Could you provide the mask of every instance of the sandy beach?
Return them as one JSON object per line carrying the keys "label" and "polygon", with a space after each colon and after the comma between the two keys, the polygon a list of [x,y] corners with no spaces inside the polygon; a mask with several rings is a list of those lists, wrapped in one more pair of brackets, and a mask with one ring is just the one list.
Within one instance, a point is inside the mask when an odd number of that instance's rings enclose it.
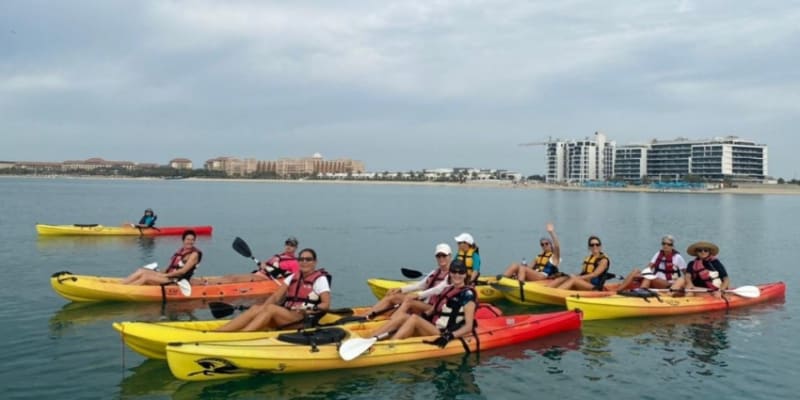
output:
{"label": "sandy beach", "polygon": [[[656,189],[646,186],[608,187],[590,187],[532,182],[518,183],[507,181],[494,180],[470,181],[464,183],[427,181],[423,182],[355,180],[312,180],[308,179],[288,180],[235,178],[187,178],[171,181],[180,182],[229,182],[259,184],[331,184],[368,185],[405,185],[451,187],[494,188],[520,190],[553,190],[576,191],[600,191],[646,193],[678,193],[711,194],[775,195],[800,195],[800,185],[792,184],[739,184],[734,188],[694,189]],[[165,180],[157,177],[83,176],[73,176],[51,175],[47,176],[13,175],[0,175],[0,178],[72,179],[119,180]]]}

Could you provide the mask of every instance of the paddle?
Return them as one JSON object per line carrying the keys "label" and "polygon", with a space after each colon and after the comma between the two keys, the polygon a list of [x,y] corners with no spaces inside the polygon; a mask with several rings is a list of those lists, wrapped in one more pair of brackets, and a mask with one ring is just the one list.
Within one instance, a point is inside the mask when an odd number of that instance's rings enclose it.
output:
{"label": "paddle", "polygon": [[390,333],[386,332],[376,337],[366,338],[355,338],[342,342],[339,349],[339,356],[345,361],[349,361],[355,359],[366,351],[379,340],[388,337]]}
{"label": "paddle", "polygon": [[157,270],[158,264],[157,262],[153,262],[140,267],[142,268],[150,270]]}
{"label": "paddle", "polygon": [[519,290],[520,298],[521,302],[525,303],[525,293],[524,289],[525,281],[519,281]]}
{"label": "paddle", "polygon": [[[222,318],[233,314],[236,310],[243,311],[248,309],[252,306],[246,305],[242,305],[234,306],[230,304],[222,302],[209,302],[209,308],[212,314],[216,318]],[[327,310],[327,313],[338,314],[343,314],[352,315],[355,311],[351,308],[339,308],[337,309],[331,309]]]}
{"label": "paddle", "polygon": [[419,278],[423,276],[423,273],[419,271],[412,269],[405,268],[401,268],[401,271],[402,275],[408,278],[413,279]]}
{"label": "paddle", "polygon": [[[726,293],[731,293],[742,297],[749,298],[757,298],[761,295],[759,287],[753,286],[743,286],[733,289],[722,290]],[[697,288],[693,288],[689,289],[648,289],[653,291],[668,292],[666,291],[675,292],[693,292],[710,293],[716,291],[711,289]]]}
{"label": "paddle", "polygon": [[176,282],[182,294],[186,297],[187,297],[191,296],[192,290],[192,288],[190,282],[186,279],[182,279]]}
{"label": "paddle", "polygon": [[[364,322],[368,320],[368,316],[360,316],[351,315],[340,318],[333,322],[328,324],[320,325],[321,326],[331,326],[340,325],[353,322]],[[370,319],[371,319],[377,316],[382,315],[399,307],[399,303],[398,305],[392,305],[383,309],[368,314]]]}
{"label": "paddle", "polygon": [[235,251],[244,257],[251,258],[258,266],[261,262],[253,256],[251,251],[249,247],[245,241],[239,237],[236,237],[233,242],[232,246]]}

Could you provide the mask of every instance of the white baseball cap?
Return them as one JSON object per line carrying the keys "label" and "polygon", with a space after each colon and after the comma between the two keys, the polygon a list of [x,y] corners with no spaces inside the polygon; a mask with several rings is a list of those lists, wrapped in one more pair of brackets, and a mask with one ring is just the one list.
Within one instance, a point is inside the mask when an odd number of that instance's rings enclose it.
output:
{"label": "white baseball cap", "polygon": [[465,242],[471,245],[475,244],[474,243],[474,240],[472,236],[468,233],[464,232],[454,238],[457,243],[460,242]]}
{"label": "white baseball cap", "polygon": [[435,254],[444,254],[451,255],[452,251],[449,245],[444,243],[441,243],[436,246],[434,255]]}

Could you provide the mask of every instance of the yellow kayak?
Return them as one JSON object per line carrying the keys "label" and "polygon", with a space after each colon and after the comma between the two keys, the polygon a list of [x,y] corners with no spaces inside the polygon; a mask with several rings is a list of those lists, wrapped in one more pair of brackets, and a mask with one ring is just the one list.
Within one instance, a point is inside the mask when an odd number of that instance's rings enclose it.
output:
{"label": "yellow kayak", "polygon": [[546,287],[547,280],[525,282],[522,286],[517,279],[503,277],[498,281],[491,284],[497,290],[508,300],[515,303],[525,305],[539,305],[543,304],[558,305],[566,305],[566,297],[578,295],[582,297],[606,297],[616,294],[614,290],[618,284],[605,284],[607,291],[590,291],[568,290]]}
{"label": "yellow kayak", "polygon": [[[291,373],[367,367],[449,356],[495,348],[515,344],[558,333],[579,329],[581,324],[580,312],[562,311],[557,313],[504,316],[481,320],[477,330],[477,337],[473,336],[452,340],[443,348],[424,342],[435,340],[435,336],[379,341],[370,338],[377,325],[365,324],[355,324],[320,330],[322,335],[312,343],[298,344],[276,337],[242,341],[197,343],[170,343],[167,347],[167,359],[173,375],[182,380],[199,381],[236,378],[265,373]],[[349,358],[348,351],[361,347]]]}
{"label": "yellow kayak", "polygon": [[[378,299],[382,299],[386,294],[389,289],[398,288],[411,284],[418,281],[412,280],[396,280],[376,278],[366,280],[372,292]],[[498,290],[491,286],[497,280],[493,277],[482,278],[479,279],[479,284],[475,286],[479,301],[483,303],[492,303],[503,299],[503,294]]]}
{"label": "yellow kayak", "polygon": [[192,230],[198,235],[211,235],[213,230],[213,226],[171,226],[144,228],[131,227],[130,225],[112,226],[106,226],[98,224],[49,225],[45,224],[36,224],[36,229],[38,234],[44,236],[153,236],[182,235],[185,230]]}
{"label": "yellow kayak", "polygon": [[[275,337],[279,334],[287,331],[226,332],[214,332],[229,320],[210,320],[208,321],[181,321],[159,322],[114,322],[113,328],[118,331],[123,341],[129,348],[145,357],[155,359],[166,359],[165,347],[169,342],[197,342],[247,340],[268,338]],[[339,322],[349,315],[343,314],[328,313],[319,320],[321,325]],[[369,311],[368,307],[352,308],[353,316],[363,316]],[[375,321],[385,320],[388,316],[382,316]],[[296,332],[295,328],[287,332]]]}

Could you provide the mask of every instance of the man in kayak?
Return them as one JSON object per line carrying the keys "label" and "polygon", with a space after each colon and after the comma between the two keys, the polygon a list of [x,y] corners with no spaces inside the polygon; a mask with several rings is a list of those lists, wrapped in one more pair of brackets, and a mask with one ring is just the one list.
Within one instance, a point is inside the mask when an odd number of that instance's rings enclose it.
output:
{"label": "man in kayak", "polygon": [[460,260],[454,260],[451,264],[449,270],[449,278],[451,283],[439,294],[434,296],[424,313],[420,315],[406,315],[396,318],[394,314],[392,319],[375,331],[373,335],[379,339],[384,338],[396,330],[391,339],[402,339],[413,336],[420,336],[441,335],[431,343],[443,348],[452,340],[473,333],[475,314],[477,307],[477,295],[474,288],[470,284],[467,266]]}
{"label": "man in kayak", "polygon": [[537,281],[555,277],[558,273],[558,266],[561,260],[560,255],[560,244],[552,223],[547,223],[546,229],[550,237],[541,237],[539,240],[542,252],[533,259],[533,263],[529,269],[523,258],[523,263],[512,263],[498,279],[504,277],[516,277],[520,282],[531,281]]}
{"label": "man in kayak", "polygon": [[678,279],[671,287],[672,290],[691,289],[696,287],[705,288],[713,292],[716,297],[721,297],[723,291],[729,288],[730,280],[727,272],[724,266],[716,257],[719,252],[718,246],[713,243],[705,241],[699,241],[689,246],[686,253],[696,257],[687,266],[683,279]]}
{"label": "man in kayak", "polygon": [[246,331],[256,331],[271,328],[291,329],[302,325],[306,318],[323,313],[329,309],[331,304],[330,285],[330,275],[323,269],[317,269],[317,255],[313,249],[308,248],[301,250],[297,259],[299,263],[299,272],[288,277],[282,281],[282,285],[263,304],[253,306],[217,330],[223,332]]}
{"label": "man in kayak", "polygon": [[161,272],[145,268],[140,268],[120,282],[124,284],[139,285],[161,285],[179,281],[183,279],[189,280],[202,259],[202,252],[194,246],[196,239],[196,234],[193,230],[188,230],[183,233],[182,237],[183,243],[181,248],[173,255],[165,272]]}
{"label": "man in kayak", "polygon": [[413,312],[418,312],[423,308],[429,304],[424,301],[434,295],[439,293],[448,285],[449,267],[451,262],[452,252],[450,246],[444,243],[440,243],[435,248],[435,259],[438,266],[417,282],[398,288],[393,288],[388,290],[385,296],[372,307],[367,315],[367,319],[374,317],[378,312],[386,310],[393,305],[398,305],[405,302],[404,309]]}
{"label": "man in kayak", "polygon": [[132,224],[132,227],[141,229],[146,228],[153,228],[156,221],[157,217],[154,212],[151,208],[147,208],[145,211],[138,224]]}

